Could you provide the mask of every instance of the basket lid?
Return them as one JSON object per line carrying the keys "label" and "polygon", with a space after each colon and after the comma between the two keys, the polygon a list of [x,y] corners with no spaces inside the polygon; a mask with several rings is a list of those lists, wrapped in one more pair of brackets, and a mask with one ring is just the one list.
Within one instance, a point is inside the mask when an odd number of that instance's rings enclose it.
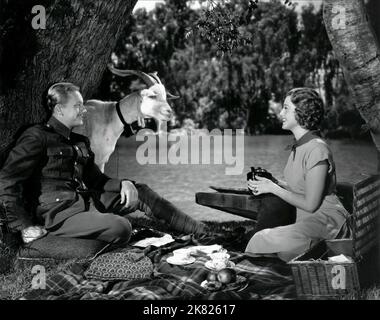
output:
{"label": "basket lid", "polygon": [[353,252],[355,257],[360,257],[370,250],[378,242],[378,219],[380,208],[380,175],[373,175],[353,185],[353,211],[351,223],[353,234]]}

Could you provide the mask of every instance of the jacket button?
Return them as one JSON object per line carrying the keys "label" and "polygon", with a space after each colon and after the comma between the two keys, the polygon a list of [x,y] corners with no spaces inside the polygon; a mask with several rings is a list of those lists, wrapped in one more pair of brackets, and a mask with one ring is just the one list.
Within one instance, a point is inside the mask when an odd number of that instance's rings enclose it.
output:
{"label": "jacket button", "polygon": [[78,163],[76,162],[74,162],[75,167]]}
{"label": "jacket button", "polygon": [[56,201],[59,201],[61,199],[57,198],[56,197]]}
{"label": "jacket button", "polygon": [[62,155],[63,154],[62,150],[59,154]]}

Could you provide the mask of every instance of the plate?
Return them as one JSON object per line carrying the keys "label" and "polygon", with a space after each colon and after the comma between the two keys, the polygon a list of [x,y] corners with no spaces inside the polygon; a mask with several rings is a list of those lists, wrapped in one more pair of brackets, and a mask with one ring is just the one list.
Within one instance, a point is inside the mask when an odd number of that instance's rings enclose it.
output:
{"label": "plate", "polygon": [[[220,269],[216,269],[212,261],[213,260],[210,260],[205,263],[205,267],[211,270],[216,271],[222,270]],[[235,263],[231,261],[229,261],[228,266],[227,264],[226,268],[233,268],[235,267]]]}
{"label": "plate", "polygon": [[178,260],[173,257],[175,256],[171,256],[166,259],[167,262],[174,265],[185,265],[193,263],[196,260],[195,257],[191,257],[185,260]]}

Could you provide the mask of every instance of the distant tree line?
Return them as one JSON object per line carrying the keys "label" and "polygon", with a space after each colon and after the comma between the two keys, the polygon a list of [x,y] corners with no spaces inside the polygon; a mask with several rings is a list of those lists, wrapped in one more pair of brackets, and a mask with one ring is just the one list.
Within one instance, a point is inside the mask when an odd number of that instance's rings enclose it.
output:
{"label": "distant tree line", "polygon": [[[139,9],[131,16],[113,54],[113,63],[120,69],[136,69],[146,72],[156,71],[169,91],[182,97],[172,103],[177,117],[172,127],[192,126],[196,128],[244,128],[248,134],[283,133],[277,115],[281,107],[284,96],[289,89],[300,86],[310,86],[316,88],[324,98],[326,109],[326,119],[323,125],[324,132],[332,137],[347,136],[356,138],[366,136],[361,128],[363,121],[351,102],[341,69],[333,54],[323,23],[321,10],[316,11],[312,5],[304,7],[299,14],[291,7],[278,0],[256,4],[256,1],[232,0],[227,3],[232,14],[226,15],[227,9],[210,17],[206,17],[209,11],[203,8],[196,9],[188,6],[186,0],[167,0],[165,4],[156,5],[155,9],[149,12],[144,9]],[[102,98],[115,99],[141,87],[141,83],[134,79],[116,77],[106,73],[98,95]],[[220,47],[220,43],[227,43],[227,48]],[[215,27],[225,26],[222,32]],[[211,9],[218,9],[217,5]],[[223,42],[223,35],[227,40]]]}

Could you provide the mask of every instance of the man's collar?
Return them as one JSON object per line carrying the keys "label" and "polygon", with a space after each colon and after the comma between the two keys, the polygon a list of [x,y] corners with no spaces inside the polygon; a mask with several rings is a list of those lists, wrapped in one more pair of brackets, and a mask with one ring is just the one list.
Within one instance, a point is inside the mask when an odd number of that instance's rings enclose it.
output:
{"label": "man's collar", "polygon": [[70,140],[70,136],[71,130],[53,116],[51,116],[47,123],[48,128],[49,127],[52,127],[55,131],[67,139]]}

